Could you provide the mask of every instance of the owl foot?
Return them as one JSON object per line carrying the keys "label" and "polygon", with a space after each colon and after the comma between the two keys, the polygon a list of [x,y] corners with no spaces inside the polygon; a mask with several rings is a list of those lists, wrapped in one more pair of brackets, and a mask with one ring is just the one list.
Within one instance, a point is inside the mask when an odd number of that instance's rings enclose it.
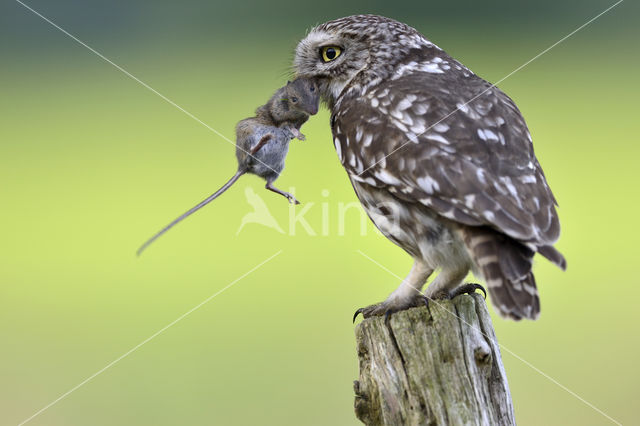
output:
{"label": "owl foot", "polygon": [[428,303],[429,301],[427,297],[420,295],[420,296],[410,299],[400,301],[396,300],[387,300],[383,302],[358,309],[354,314],[353,319],[354,323],[359,314],[362,314],[365,319],[374,316],[385,316],[385,322],[388,322],[392,314],[404,310],[414,307],[425,306],[429,307]]}
{"label": "owl foot", "polygon": [[478,284],[474,283],[469,283],[460,286],[450,291],[447,298],[452,299],[459,295],[464,294],[471,294],[475,292],[475,290],[480,290],[483,292],[485,300],[487,295],[486,291],[484,287]]}

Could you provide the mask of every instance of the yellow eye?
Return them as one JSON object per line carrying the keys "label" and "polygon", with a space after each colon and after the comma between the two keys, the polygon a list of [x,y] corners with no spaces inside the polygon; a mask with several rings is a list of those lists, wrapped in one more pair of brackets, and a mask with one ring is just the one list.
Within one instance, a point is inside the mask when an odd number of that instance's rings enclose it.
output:
{"label": "yellow eye", "polygon": [[324,63],[329,62],[334,60],[338,57],[339,57],[342,51],[341,47],[335,46],[325,46],[320,49],[321,57]]}

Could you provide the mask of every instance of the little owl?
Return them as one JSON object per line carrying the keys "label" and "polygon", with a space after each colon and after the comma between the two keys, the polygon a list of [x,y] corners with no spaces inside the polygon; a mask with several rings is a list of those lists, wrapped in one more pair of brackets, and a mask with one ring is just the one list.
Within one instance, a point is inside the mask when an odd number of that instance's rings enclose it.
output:
{"label": "little owl", "polygon": [[[413,267],[402,283],[384,302],[357,310],[366,317],[391,313],[424,303],[426,299],[450,298],[478,287],[474,284],[461,285],[470,270],[485,281],[494,307],[501,315],[514,319],[536,319],[541,309],[532,267],[533,254],[539,253],[563,269],[567,266],[564,258],[553,246],[560,232],[555,200],[534,152],[530,135],[522,115],[512,100],[499,89],[476,75],[408,25],[381,16],[359,15],[334,20],[313,28],[296,48],[294,62],[296,76],[317,78],[323,100],[331,111],[331,127],[336,151],[366,212],[382,234],[414,257]],[[421,288],[436,269],[440,271],[422,296]]]}

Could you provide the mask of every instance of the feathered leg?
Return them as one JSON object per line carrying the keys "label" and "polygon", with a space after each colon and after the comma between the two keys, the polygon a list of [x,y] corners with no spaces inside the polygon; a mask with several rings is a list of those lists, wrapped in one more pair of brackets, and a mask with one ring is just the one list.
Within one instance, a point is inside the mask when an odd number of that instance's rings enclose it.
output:
{"label": "feathered leg", "polygon": [[408,276],[404,279],[400,285],[384,302],[368,306],[357,310],[354,315],[354,321],[358,314],[362,313],[365,318],[389,314],[417,306],[424,306],[427,302],[421,292],[422,288],[429,277],[433,273],[433,269],[420,260],[416,259]]}

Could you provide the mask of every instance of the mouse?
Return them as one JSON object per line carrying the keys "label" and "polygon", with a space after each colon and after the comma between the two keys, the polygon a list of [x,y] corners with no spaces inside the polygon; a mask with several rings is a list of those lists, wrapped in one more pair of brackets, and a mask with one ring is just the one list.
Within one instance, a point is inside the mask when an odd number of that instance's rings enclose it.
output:
{"label": "mouse", "polygon": [[287,82],[287,85],[276,91],[266,104],[259,107],[256,111],[256,117],[279,127],[287,127],[294,135],[298,140],[306,140],[305,136],[300,131],[301,126],[308,120],[310,115],[314,115],[318,112],[319,102],[318,86],[315,80],[307,78],[297,78],[296,80]]}
{"label": "mouse", "polygon": [[290,203],[299,204],[298,200],[291,194],[276,188],[273,184],[283,171],[290,141],[295,138],[302,140],[307,139],[300,131],[301,126],[308,121],[310,115],[315,115],[319,110],[320,97],[316,80],[301,77],[289,82],[277,90],[265,104],[257,108],[254,116],[242,120],[236,124],[236,156],[238,167],[236,172],[220,189],[172,221],[143,244],[137,251],[138,256],[151,244],[170,229],[183,220],[223,194],[243,175],[248,173],[259,176],[266,181],[265,188],[287,198]]}

